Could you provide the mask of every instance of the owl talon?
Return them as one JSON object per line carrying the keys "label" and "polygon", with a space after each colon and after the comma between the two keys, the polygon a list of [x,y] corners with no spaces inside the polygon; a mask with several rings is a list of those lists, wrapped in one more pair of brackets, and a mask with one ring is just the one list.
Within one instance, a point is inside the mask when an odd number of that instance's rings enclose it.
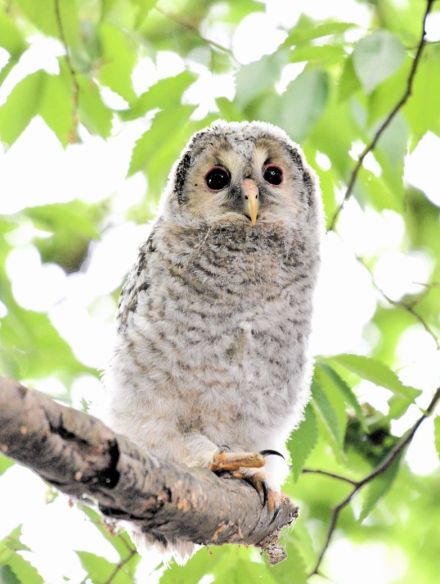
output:
{"label": "owl talon", "polygon": [[267,505],[269,512],[274,514],[272,521],[274,521],[279,512],[281,504],[281,496],[279,492],[269,489],[268,492]]}
{"label": "owl talon", "polygon": [[280,493],[270,488],[267,483],[263,474],[258,472],[251,474],[244,469],[243,471],[236,471],[231,474],[232,478],[237,478],[243,480],[252,486],[258,492],[263,507],[267,505],[268,510],[273,516],[271,522],[274,521],[279,512],[281,501],[281,497]]}
{"label": "owl talon", "polygon": [[264,456],[259,453],[255,453],[241,452],[237,453],[221,451],[215,454],[209,467],[211,471],[216,472],[227,470],[232,471],[236,471],[241,468],[259,468],[265,465],[265,461]]}
{"label": "owl talon", "polygon": [[260,496],[263,508],[267,503],[268,499],[269,489],[264,477],[257,473],[252,476],[246,478],[245,480],[255,488]]}
{"label": "owl talon", "polygon": [[280,457],[284,459],[285,461],[285,456],[281,453],[278,451],[271,449],[267,449],[260,451],[260,454],[264,456],[275,455]]}

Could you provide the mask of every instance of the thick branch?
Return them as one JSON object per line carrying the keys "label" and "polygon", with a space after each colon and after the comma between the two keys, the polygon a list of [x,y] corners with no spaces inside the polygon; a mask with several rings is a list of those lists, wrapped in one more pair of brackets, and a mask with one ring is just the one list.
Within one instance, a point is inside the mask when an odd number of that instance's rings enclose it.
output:
{"label": "thick branch", "polygon": [[416,52],[407,80],[405,91],[401,97],[376,131],[371,141],[364,149],[361,153],[351,173],[344,196],[333,217],[328,228],[328,232],[334,229],[340,214],[347,200],[351,197],[357,178],[359,172],[367,155],[374,149],[383,133],[412,94],[413,83],[423,50],[426,44],[425,37],[426,32],[425,27],[427,18],[431,10],[434,0],[427,0],[425,12],[423,18],[421,35],[418,43]]}
{"label": "thick branch", "polygon": [[266,551],[271,562],[275,563],[286,557],[276,538],[281,528],[292,523],[299,511],[287,497],[283,497],[278,513],[272,515],[266,507],[262,508],[258,493],[245,482],[234,479],[221,479],[208,470],[194,469],[158,460],[142,451],[124,437],[115,433],[94,417],[58,404],[40,392],[28,389],[14,381],[0,377],[0,450],[30,468],[65,493],[77,497],[89,496],[96,500],[105,514],[132,522],[152,534],[184,539],[203,544],[219,544],[230,542],[258,545]]}
{"label": "thick branch", "polygon": [[436,392],[425,412],[416,422],[401,438],[390,451],[387,455],[378,465],[378,466],[362,479],[356,482],[347,496],[337,505],[333,508],[330,522],[325,541],[311,575],[318,574],[323,559],[331,542],[341,512],[350,503],[353,498],[362,488],[387,470],[394,461],[398,458],[414,437],[414,435],[424,420],[432,414],[437,404],[440,400],[440,386]]}

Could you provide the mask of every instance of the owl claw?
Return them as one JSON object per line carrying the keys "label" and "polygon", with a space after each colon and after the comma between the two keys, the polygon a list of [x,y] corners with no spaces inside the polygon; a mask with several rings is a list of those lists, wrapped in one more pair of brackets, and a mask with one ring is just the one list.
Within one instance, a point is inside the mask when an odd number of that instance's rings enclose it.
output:
{"label": "owl claw", "polygon": [[263,474],[258,472],[250,475],[246,470],[233,472],[230,476],[243,480],[252,486],[258,492],[263,507],[267,506],[268,511],[273,515],[271,522],[275,520],[279,512],[281,498],[280,493],[271,489],[268,485]]}
{"label": "owl claw", "polygon": [[276,455],[284,459],[285,461],[285,458],[283,454],[278,451],[271,449],[267,449],[260,451],[260,454],[264,456],[272,455]]}

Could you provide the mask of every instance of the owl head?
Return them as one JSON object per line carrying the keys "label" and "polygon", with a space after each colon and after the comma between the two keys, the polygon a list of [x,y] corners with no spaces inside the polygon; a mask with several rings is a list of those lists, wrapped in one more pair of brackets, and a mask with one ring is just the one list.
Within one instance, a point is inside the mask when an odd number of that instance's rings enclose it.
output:
{"label": "owl head", "polygon": [[220,222],[232,222],[252,228],[257,225],[272,223],[303,223],[317,216],[319,203],[317,199],[314,174],[305,164],[300,148],[292,142],[285,132],[271,124],[260,122],[232,122],[216,121],[209,127],[193,135],[171,173],[166,204],[168,214],[186,221],[200,220],[209,224]]}

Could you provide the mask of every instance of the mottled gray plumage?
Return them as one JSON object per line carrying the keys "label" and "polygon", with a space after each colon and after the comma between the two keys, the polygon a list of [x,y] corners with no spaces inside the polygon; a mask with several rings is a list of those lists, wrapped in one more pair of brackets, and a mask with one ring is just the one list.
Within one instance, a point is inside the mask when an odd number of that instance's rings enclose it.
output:
{"label": "mottled gray plumage", "polygon": [[[160,215],[147,241],[141,246],[138,259],[125,284],[119,308],[119,330],[117,346],[105,379],[111,398],[111,425],[153,454],[195,466],[209,466],[215,453],[225,446],[234,451],[285,450],[286,439],[301,418],[309,393],[310,362],[307,347],[311,324],[312,298],[318,267],[321,224],[321,207],[314,179],[299,150],[282,131],[266,123],[217,123],[194,135],[171,174]],[[243,182],[246,178],[257,185],[260,209],[255,226],[243,212]],[[205,182],[205,172],[214,165],[220,165],[231,174],[231,185],[219,192],[211,192]],[[277,187],[269,184],[263,179],[263,167],[274,162],[283,169],[283,183]],[[278,489],[284,475],[267,464],[266,475],[270,486]]]}

